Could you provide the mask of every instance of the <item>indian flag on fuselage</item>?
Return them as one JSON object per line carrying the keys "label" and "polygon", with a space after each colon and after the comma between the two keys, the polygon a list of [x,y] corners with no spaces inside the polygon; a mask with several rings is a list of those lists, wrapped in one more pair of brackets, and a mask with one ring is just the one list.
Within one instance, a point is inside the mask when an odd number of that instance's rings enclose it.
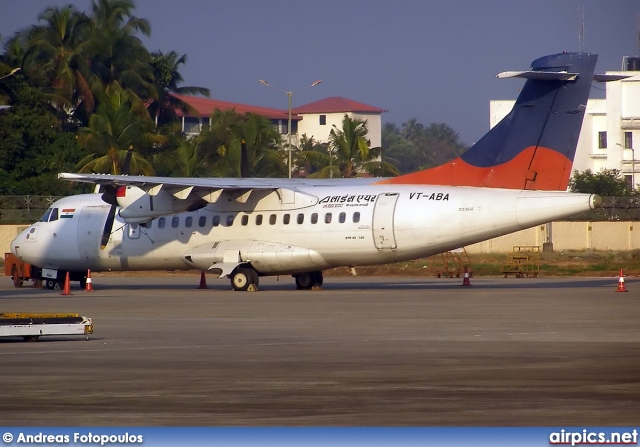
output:
{"label": "indian flag on fuselage", "polygon": [[61,210],[61,213],[60,217],[63,218],[73,218],[73,217],[75,210],[74,208],[67,208]]}

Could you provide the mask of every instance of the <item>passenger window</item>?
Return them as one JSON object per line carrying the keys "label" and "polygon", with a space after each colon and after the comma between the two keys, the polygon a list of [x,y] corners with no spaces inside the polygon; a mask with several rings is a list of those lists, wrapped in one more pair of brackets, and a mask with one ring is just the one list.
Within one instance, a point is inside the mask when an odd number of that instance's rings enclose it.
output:
{"label": "passenger window", "polygon": [[215,227],[219,226],[220,224],[220,215],[214,215],[212,221],[212,226]]}
{"label": "passenger window", "polygon": [[283,222],[286,226],[287,225],[290,223],[290,215],[288,214],[284,214],[283,217]]}
{"label": "passenger window", "polygon": [[261,214],[257,214],[256,217],[255,221],[256,225],[261,225],[263,220],[263,216]]}
{"label": "passenger window", "polygon": [[159,229],[163,229],[164,228],[166,223],[166,219],[163,217],[162,217],[158,219],[158,227]]}
{"label": "passenger window", "polygon": [[58,220],[58,208],[52,208],[52,211],[50,216],[49,221],[50,222]]}
{"label": "passenger window", "polygon": [[234,222],[235,217],[236,216],[231,214],[227,216],[226,221],[226,225],[228,226],[232,226]]}
{"label": "passenger window", "polygon": [[185,221],[185,225],[188,229],[189,228],[192,226],[193,220],[192,216],[187,216]]}
{"label": "passenger window", "polygon": [[176,216],[177,217],[173,217],[172,220],[171,224],[172,228],[177,228],[179,225],[179,218]]}
{"label": "passenger window", "polygon": [[248,224],[249,216],[247,215],[243,215],[241,218],[241,225],[246,226]]}
{"label": "passenger window", "polygon": [[313,213],[311,216],[311,222],[312,224],[316,224],[318,220],[318,215],[317,213]]}
{"label": "passenger window", "polygon": [[345,212],[341,212],[339,215],[339,222],[341,223],[345,223],[346,219],[346,214]]}
{"label": "passenger window", "polygon": [[271,214],[269,218],[269,224],[271,225],[275,225],[276,223],[277,216],[275,214]]}
{"label": "passenger window", "polygon": [[304,220],[304,214],[301,213],[297,215],[297,223],[299,224],[303,224]]}
{"label": "passenger window", "polygon": [[332,213],[326,213],[325,216],[325,223],[327,224],[331,223],[332,217]]}
{"label": "passenger window", "polygon": [[360,214],[359,212],[355,212],[353,216],[353,221],[354,223],[358,223],[360,220]]}
{"label": "passenger window", "polygon": [[199,219],[198,223],[199,227],[204,227],[206,224],[206,216],[200,216]]}

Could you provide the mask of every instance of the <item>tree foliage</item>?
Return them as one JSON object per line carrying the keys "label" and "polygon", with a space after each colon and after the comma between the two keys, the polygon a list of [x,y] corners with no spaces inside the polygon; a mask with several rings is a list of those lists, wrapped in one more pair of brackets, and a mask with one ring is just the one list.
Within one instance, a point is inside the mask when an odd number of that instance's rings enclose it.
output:
{"label": "tree foliage", "polygon": [[569,183],[569,188],[572,192],[596,194],[603,196],[619,197],[630,196],[635,194],[627,180],[621,176],[620,171],[615,169],[602,169],[599,173],[594,173],[589,169],[582,172],[575,170]]}

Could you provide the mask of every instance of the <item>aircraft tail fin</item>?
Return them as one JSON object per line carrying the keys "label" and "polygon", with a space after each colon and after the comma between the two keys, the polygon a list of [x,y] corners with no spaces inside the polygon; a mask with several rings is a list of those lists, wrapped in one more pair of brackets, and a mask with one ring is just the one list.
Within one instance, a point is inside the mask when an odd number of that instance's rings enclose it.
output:
{"label": "aircraft tail fin", "polygon": [[542,57],[532,62],[531,70],[499,73],[498,78],[523,77],[526,81],[511,112],[459,158],[440,166],[386,180],[381,183],[402,184],[427,184],[486,187],[534,190],[563,190],[567,188],[598,55],[585,53],[562,53]]}

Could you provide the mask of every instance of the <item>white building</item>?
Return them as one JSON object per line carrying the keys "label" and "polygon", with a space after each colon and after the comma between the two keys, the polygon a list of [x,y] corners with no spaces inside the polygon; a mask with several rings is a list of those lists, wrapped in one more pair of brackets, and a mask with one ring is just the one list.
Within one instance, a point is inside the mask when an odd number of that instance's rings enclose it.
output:
{"label": "white building", "polygon": [[333,125],[342,130],[342,122],[346,114],[351,119],[360,119],[367,122],[368,131],[367,135],[370,141],[370,147],[381,147],[382,122],[381,114],[388,111],[383,109],[354,101],[343,97],[331,97],[292,109],[293,113],[303,118],[298,123],[298,133],[302,135],[306,134],[309,138],[313,137],[317,142],[327,142]]}
{"label": "white building", "polygon": [[[310,138],[321,143],[328,142],[330,132],[334,125],[341,130],[344,114],[352,119],[357,118],[367,121],[368,137],[372,147],[379,147],[381,143],[382,122],[381,114],[388,111],[383,109],[340,97],[331,97],[292,109],[292,146],[299,146],[299,136],[306,134]],[[288,124],[288,111],[198,97],[182,95],[175,95],[192,106],[197,113],[193,115],[176,109],[177,116],[181,119],[182,132],[190,136],[198,135],[202,129],[211,125],[211,116],[216,109],[223,111],[234,110],[241,115],[248,112],[269,118],[284,138],[287,134]]]}
{"label": "white building", "polygon": [[[606,72],[612,75],[625,75],[631,77],[621,80],[598,84],[605,87],[605,99],[589,99],[574,159],[573,169],[580,171],[590,170],[595,173],[603,169],[618,169],[631,185],[637,185],[640,181],[640,152],[636,157],[634,143],[640,150],[640,71],[625,71]],[[490,127],[495,126],[513,107],[515,100],[492,100],[490,104]],[[623,67],[639,70],[640,58],[624,58]]]}

